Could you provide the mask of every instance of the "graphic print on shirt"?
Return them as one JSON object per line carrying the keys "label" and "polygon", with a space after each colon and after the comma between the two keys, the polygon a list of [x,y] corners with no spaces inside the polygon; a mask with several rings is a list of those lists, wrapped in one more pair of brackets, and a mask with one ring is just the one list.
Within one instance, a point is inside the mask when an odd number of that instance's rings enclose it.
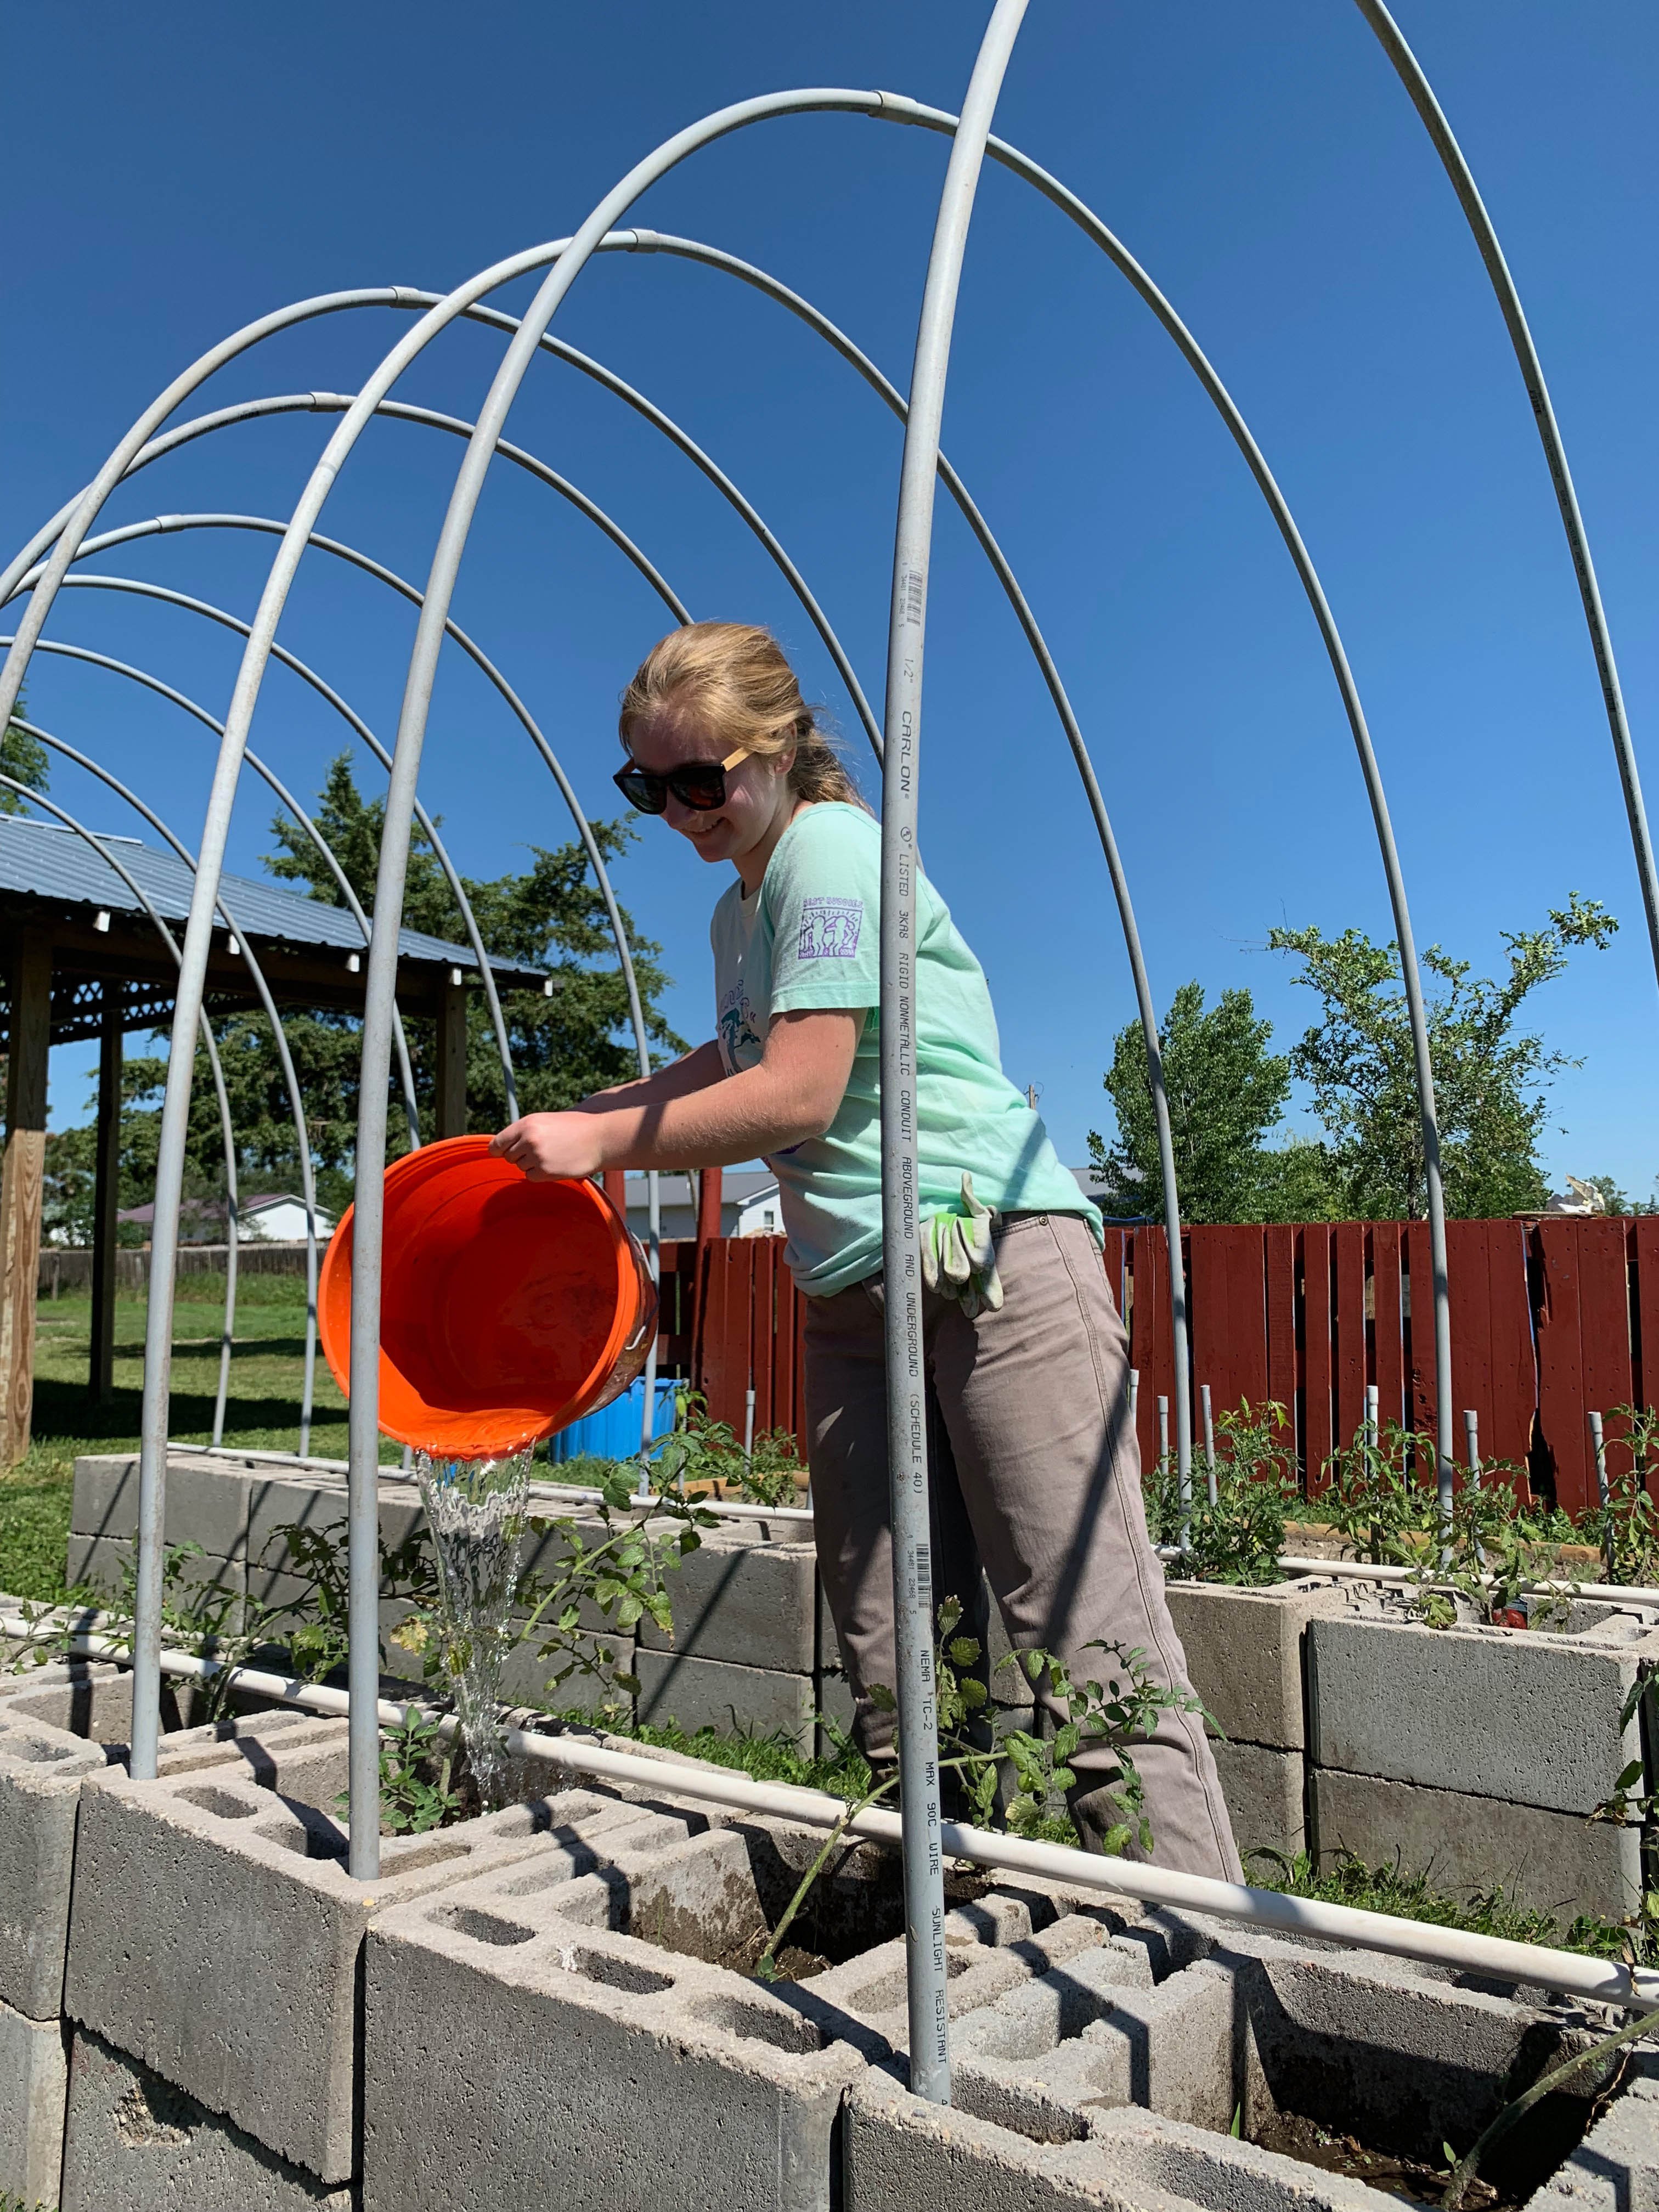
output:
{"label": "graphic print on shirt", "polygon": [[741,980],[729,988],[721,999],[718,1018],[718,1036],[722,1058],[728,1073],[736,1073],[744,1064],[738,1054],[750,1048],[757,1054],[763,1049],[763,1040],[756,1030],[754,1012]]}
{"label": "graphic print on shirt", "polygon": [[796,957],[799,961],[822,958],[854,958],[858,951],[865,903],[860,898],[809,897],[803,902]]}

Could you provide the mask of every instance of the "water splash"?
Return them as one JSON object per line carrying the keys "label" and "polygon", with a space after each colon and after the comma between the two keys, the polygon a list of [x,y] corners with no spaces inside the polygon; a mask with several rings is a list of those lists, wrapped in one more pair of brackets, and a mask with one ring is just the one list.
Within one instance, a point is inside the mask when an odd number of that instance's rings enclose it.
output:
{"label": "water splash", "polygon": [[461,1735],[484,1810],[493,1810],[503,1802],[507,1765],[505,1741],[498,1717],[501,1674],[511,1641],[506,1631],[519,1579],[518,1553],[526,1527],[532,1446],[497,1459],[455,1461],[417,1452],[414,1465],[436,1558],[440,1589],[440,1657],[453,1695]]}

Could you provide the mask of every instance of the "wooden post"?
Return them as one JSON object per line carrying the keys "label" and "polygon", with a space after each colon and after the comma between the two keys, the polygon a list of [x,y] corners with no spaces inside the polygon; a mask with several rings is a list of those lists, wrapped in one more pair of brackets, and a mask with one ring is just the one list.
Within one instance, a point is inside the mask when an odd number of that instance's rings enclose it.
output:
{"label": "wooden post", "polygon": [[445,980],[437,1024],[436,1133],[440,1139],[465,1134],[467,1127],[467,999],[465,983]]}
{"label": "wooden post", "polygon": [[26,930],[16,945],[12,970],[8,1046],[6,1144],[0,1175],[0,1466],[14,1466],[27,1450],[31,1435],[36,1294],[40,1241],[52,961],[50,939],[39,930]]}
{"label": "wooden post", "polygon": [[123,1050],[120,985],[113,981],[105,982],[100,1036],[88,1389],[94,1404],[107,1403],[112,1394],[114,1321],[117,1284],[117,1217],[119,1198],[120,1118]]}
{"label": "wooden post", "polygon": [[699,1248],[721,1235],[723,1188],[723,1171],[720,1166],[702,1168],[698,1176],[698,1202],[696,1238]]}
{"label": "wooden post", "polygon": [[626,1170],[616,1169],[607,1169],[601,1171],[602,1188],[625,1223],[627,1218]]}

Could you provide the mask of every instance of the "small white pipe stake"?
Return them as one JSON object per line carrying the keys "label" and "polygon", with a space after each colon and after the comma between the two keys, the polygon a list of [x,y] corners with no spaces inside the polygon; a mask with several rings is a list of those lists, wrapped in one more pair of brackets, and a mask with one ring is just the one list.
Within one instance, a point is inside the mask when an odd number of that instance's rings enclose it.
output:
{"label": "small white pipe stake", "polygon": [[1377,1446],[1380,1427],[1380,1404],[1378,1385],[1370,1384],[1366,1387],[1365,1400],[1366,1405],[1365,1419],[1366,1443],[1374,1450]]}
{"label": "small white pipe stake", "polygon": [[1599,1504],[1604,1517],[1603,1547],[1606,1568],[1609,1583],[1615,1579],[1614,1541],[1611,1515],[1608,1510],[1610,1497],[1606,1457],[1602,1413],[1596,1410],[1590,1410],[1588,1416],[1595,1457]]}
{"label": "small white pipe stake", "polygon": [[1128,1373],[1129,1422],[1132,1431],[1136,1425],[1138,1407],[1139,1380],[1139,1370],[1132,1368]]}
{"label": "small white pipe stake", "polygon": [[1200,1385],[1209,1501],[1212,1509],[1217,1506],[1218,1498],[1214,1430],[1211,1390],[1208,1382]]}
{"label": "small white pipe stake", "polygon": [[1475,1409],[1465,1409],[1463,1415],[1466,1440],[1466,1455],[1471,1486],[1479,1489],[1481,1479],[1481,1464],[1479,1443],[1478,1413]]}
{"label": "small white pipe stake", "polygon": [[1158,1440],[1160,1462],[1168,1460],[1170,1448],[1169,1423],[1170,1402],[1167,1395],[1160,1395],[1158,1399]]}
{"label": "small white pipe stake", "polygon": [[753,1445],[757,1393],[752,1384],[747,1389],[745,1395],[745,1416],[744,1445],[744,1456],[746,1465],[752,1462]]}

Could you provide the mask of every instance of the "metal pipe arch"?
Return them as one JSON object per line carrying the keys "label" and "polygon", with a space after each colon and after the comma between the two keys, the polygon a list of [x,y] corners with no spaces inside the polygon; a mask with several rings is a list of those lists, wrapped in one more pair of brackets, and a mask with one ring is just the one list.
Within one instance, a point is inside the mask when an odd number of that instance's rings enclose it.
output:
{"label": "metal pipe arch", "polygon": [[915,339],[896,520],[884,702],[879,921],[880,1111],[884,1342],[899,1771],[909,1779],[901,1793],[910,2091],[943,2106],[951,2101],[933,1590],[919,1146],[919,1032],[916,949],[921,939],[917,829],[927,600],[944,402],[961,273],[987,136],[1028,0],[997,0],[976,57],[939,199]]}
{"label": "metal pipe arch", "polygon": [[[459,875],[426,809],[420,807],[416,815],[456,899],[473,950],[480,964],[510,1105],[517,1111],[509,1046],[499,1000],[477,921]],[[156,599],[201,615],[246,638],[250,625],[211,604],[144,580],[70,574],[64,578],[62,588],[109,589]],[[326,681],[285,647],[272,644],[272,657],[307,682],[337,711],[383,766],[390,766],[390,756],[362,720]],[[192,526],[198,523],[280,531],[282,526],[258,518],[214,517],[159,517],[163,526]],[[143,535],[149,526],[140,526],[122,535]],[[222,734],[223,726],[205,714],[202,716]]]}
{"label": "metal pipe arch", "polygon": [[[222,1443],[235,1314],[239,1212],[239,1190],[233,1125],[222,1066],[205,1008],[200,1015],[200,1037],[207,1053],[219,1109],[227,1186],[227,1279],[212,1442],[216,1445]],[[0,785],[54,816],[95,849],[132,894],[157,929],[176,963],[179,957],[179,947],[167,925],[131,873],[97,836],[41,793],[0,774]],[[37,741],[58,744],[35,725],[28,732]]]}
{"label": "metal pipe arch", "polygon": [[1659,872],[1606,613],[1564,442],[1540,360],[1512,275],[1471,169],[1425,71],[1382,0],[1355,0],[1419,115],[1457,196],[1491,282],[1525,386],[1553,483],[1589,633],[1630,829],[1656,975],[1659,972]]}
{"label": "metal pipe arch", "polygon": [[[299,1433],[299,1455],[307,1455],[313,1410],[317,1321],[318,1260],[314,1176],[301,1093],[278,1011],[251,943],[221,897],[216,897],[217,910],[233,937],[271,1027],[294,1122],[307,1224],[307,1317]],[[64,756],[106,785],[154,828],[195,876],[198,865],[183,843],[147,803],[102,764],[35,726],[14,716],[14,726]]]}
{"label": "metal pipe arch", "polygon": [[[200,705],[154,674],[88,647],[40,636],[36,640],[35,651],[79,660],[129,678],[173,702],[222,738],[223,726]],[[365,946],[369,943],[370,924],[334,852],[308,815],[270,769],[250,747],[245,756],[248,763],[294,816],[324,861],[362,933]],[[420,1149],[418,1109],[401,1014],[396,1016],[394,1033],[412,1150]],[[94,580],[70,575],[65,583],[76,584]],[[125,579],[108,580],[118,587]],[[0,645],[9,644],[10,640],[0,638]]]}
{"label": "metal pipe arch", "polygon": [[[638,191],[698,145],[769,114],[834,107],[873,114],[950,131],[955,129],[954,119],[892,95],[818,93],[788,95],[741,104],[690,128],[637,167],[606,200],[601,211],[628,204],[629,190]],[[1314,607],[1353,723],[1358,703],[1346,660],[1320,586],[1295,527],[1249,433],[1214,374],[1161,296],[1146,279],[1137,286],[1160,315],[1227,418],[1229,426],[1270,502]],[[374,379],[386,389],[443,323],[462,311],[485,291],[536,263],[534,253],[493,267],[422,318],[415,332],[383,362]],[[1449,1367],[1449,1334],[1442,1324],[1444,1316],[1443,1209],[1439,1201],[1437,1133],[1433,1126],[1431,1076],[1425,1093],[1425,1150],[1431,1243],[1436,1248],[1437,1370]],[[1417,1054],[1420,1097],[1424,1097],[1426,1066],[1426,1034],[1422,1019],[1420,987],[1395,854],[1390,884]],[[987,147],[991,157],[1024,174],[1110,252],[1115,242],[1080,201],[1016,150],[992,139]],[[349,422],[331,443],[301,505],[319,512],[337,467],[356,434]],[[268,621],[272,629],[299,553],[297,544],[276,563],[262,605],[262,629]],[[160,422],[193,386],[189,372],[147,414],[123,444],[132,453],[139,449],[149,426]],[[1372,757],[1369,763],[1368,789],[1388,868],[1393,837]],[[252,696],[257,692],[257,665],[263,656],[256,646],[246,654],[232,713],[251,714]],[[196,383],[234,351],[266,332],[256,325],[216,349],[193,379]],[[94,486],[84,498],[71,526],[83,530],[97,507],[93,502]],[[13,668],[20,657],[15,646],[0,681],[0,700],[13,680]],[[1370,748],[1361,715],[1355,738],[1365,768]],[[337,301],[310,307],[309,313],[327,312],[332,305],[356,304],[342,295]],[[1442,1482],[1446,1480],[1450,1454],[1443,1437],[1441,1455]],[[1441,1388],[1443,1427],[1449,1419],[1449,1389]],[[580,235],[585,251],[592,248],[592,222]],[[117,480],[119,470],[111,474],[114,456],[99,479]],[[211,817],[223,808],[223,800],[210,809],[210,830],[217,828]],[[291,539],[302,516],[297,513],[289,532]],[[147,1421],[147,1435],[157,1426],[153,1418]],[[1134,282],[1134,272],[1127,267],[1124,270]],[[387,295],[373,295],[378,304]],[[158,1447],[151,1445],[151,1462]],[[287,320],[299,319],[289,312]]]}

